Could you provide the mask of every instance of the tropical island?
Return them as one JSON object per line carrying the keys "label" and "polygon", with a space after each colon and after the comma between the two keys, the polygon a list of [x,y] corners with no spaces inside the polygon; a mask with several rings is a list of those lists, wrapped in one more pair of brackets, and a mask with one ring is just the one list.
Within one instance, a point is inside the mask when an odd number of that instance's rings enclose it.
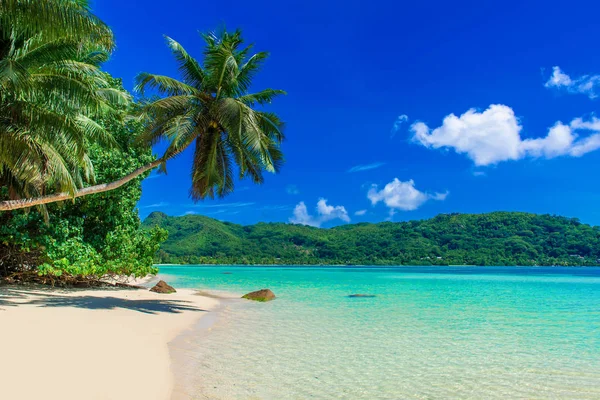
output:
{"label": "tropical island", "polygon": [[368,223],[340,226],[329,229],[282,223],[261,223],[249,226],[242,226],[197,215],[170,217],[163,213],[153,212],[142,223],[148,229],[162,228],[169,233],[157,254],[157,263],[214,264],[361,265],[441,265],[520,266],[553,265],[569,266],[596,265],[600,264],[600,228],[584,224],[574,218],[513,212],[497,212],[485,214],[447,214],[423,221]]}
{"label": "tropical island", "polygon": [[[336,2],[246,2],[39,0],[0,0],[0,397],[12,400],[149,399],[345,398],[367,400],[383,398],[600,398],[600,267],[600,228],[592,224],[599,193],[585,172],[596,170],[600,140],[600,121],[593,113],[564,117],[574,108],[559,95],[543,103],[541,90],[592,101],[600,94],[600,75],[574,72],[578,55],[584,72],[597,30],[597,13],[589,7],[531,7],[526,2],[490,10],[488,4],[355,2],[341,6]],[[541,125],[551,115],[546,137],[522,127],[526,118],[502,102],[511,97]],[[572,77],[555,65],[541,83],[539,69],[562,52],[575,67]],[[257,206],[250,220],[233,218],[232,206]],[[540,212],[453,213],[453,211],[536,210]],[[225,19],[245,29],[212,28]],[[376,268],[389,265],[434,266],[429,268]],[[277,56],[254,46],[254,38]],[[320,198],[313,212],[305,204]]]}

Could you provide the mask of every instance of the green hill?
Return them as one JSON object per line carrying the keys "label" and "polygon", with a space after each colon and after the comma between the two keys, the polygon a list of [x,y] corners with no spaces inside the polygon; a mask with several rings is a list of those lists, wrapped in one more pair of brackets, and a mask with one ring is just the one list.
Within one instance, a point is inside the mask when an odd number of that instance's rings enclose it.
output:
{"label": "green hill", "polygon": [[403,265],[597,265],[600,261],[600,228],[581,223],[576,219],[547,215],[539,215],[515,212],[497,212],[485,214],[442,214],[428,220],[402,222],[364,223],[325,229],[281,223],[261,223],[247,227],[198,215],[174,217],[155,211],[143,222],[146,227],[157,225],[169,230],[169,237],[157,255],[157,261],[163,263],[214,264],[328,264]]}

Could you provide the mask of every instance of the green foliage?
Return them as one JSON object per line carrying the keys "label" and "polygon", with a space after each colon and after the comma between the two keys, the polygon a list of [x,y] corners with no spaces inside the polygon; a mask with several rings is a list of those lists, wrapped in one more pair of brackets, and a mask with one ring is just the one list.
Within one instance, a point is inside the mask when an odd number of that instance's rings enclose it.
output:
{"label": "green foliage", "polygon": [[91,13],[88,0],[0,0],[0,40],[5,40],[11,37],[31,37],[43,33],[48,40],[54,40],[67,37],[86,38],[109,50],[113,48],[114,41],[112,32],[104,23]]}
{"label": "green foliage", "polygon": [[512,212],[497,212],[486,214],[444,214],[428,220],[391,223],[345,225],[329,229],[321,229],[305,226],[276,223],[261,223],[251,226],[243,226],[194,215],[173,218],[155,211],[143,222],[146,227],[161,226],[169,232],[169,239],[162,245],[157,257],[160,263],[243,264],[331,264],[374,265],[598,265],[600,257],[600,228],[582,224],[578,220],[563,217]]}
{"label": "green foliage", "polygon": [[206,44],[202,63],[192,58],[179,43],[168,37],[167,42],[179,66],[181,81],[170,77],[142,72],[137,77],[137,90],[143,94],[148,89],[157,91],[163,98],[145,104],[140,117],[147,122],[147,130],[141,139],[144,143],[153,144],[164,139],[170,144],[161,159],[167,160],[177,155],[193,143],[195,148],[192,167],[192,182],[190,194],[194,200],[226,196],[234,190],[235,172],[240,179],[248,177],[255,183],[263,183],[263,171],[278,172],[284,160],[279,146],[283,138],[283,123],[276,114],[259,110],[255,107],[269,104],[276,97],[285,93],[280,90],[266,89],[256,93],[249,93],[252,81],[268,54],[261,52],[250,56],[251,46],[243,47],[241,32],[202,35]]}
{"label": "green foliage", "polygon": [[[48,223],[44,223],[44,216],[36,211],[17,211],[0,213],[0,260],[4,254],[5,261],[0,261],[0,273],[4,273],[36,267],[39,274],[58,276],[63,275],[92,278],[120,275],[144,276],[156,272],[152,262],[160,244],[166,237],[166,232],[159,228],[141,231],[136,205],[141,196],[141,182],[146,173],[118,189],[108,192],[79,198],[73,201],[48,206]],[[103,128],[111,132],[117,146],[109,148],[95,144],[89,147],[90,158],[93,163],[97,179],[108,181],[120,178],[127,173],[154,160],[150,149],[133,145],[135,139],[143,129],[139,122],[115,115],[98,119]],[[111,81],[112,86],[120,88],[120,81]]]}
{"label": "green foliage", "polygon": [[7,188],[4,195],[14,199],[42,195],[52,192],[67,192],[72,194],[85,183],[94,181],[94,172],[89,151],[91,145],[114,146],[114,138],[99,122],[101,118],[118,112],[117,108],[129,103],[129,94],[112,86],[110,76],[100,69],[100,64],[106,60],[113,45],[112,34],[107,26],[90,12],[87,0],[0,0],[0,185]]}

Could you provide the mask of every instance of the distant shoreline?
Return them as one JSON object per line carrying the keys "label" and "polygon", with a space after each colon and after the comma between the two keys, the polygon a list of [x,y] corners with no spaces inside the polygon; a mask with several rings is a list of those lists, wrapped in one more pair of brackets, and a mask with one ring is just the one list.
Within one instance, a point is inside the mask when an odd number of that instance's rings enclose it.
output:
{"label": "distant shoreline", "polygon": [[281,223],[259,224],[244,226],[228,223],[199,215],[173,217],[155,211],[145,219],[143,225],[148,228],[157,226],[167,230],[169,237],[161,244],[155,260],[161,263],[195,264],[294,265],[336,265],[429,266],[486,266],[495,265],[518,266],[596,266],[600,264],[600,228],[584,224],[576,219],[551,215],[541,215],[516,212],[495,212],[480,214],[441,214],[430,219],[390,223],[391,222],[352,224],[326,229]]}
{"label": "distant shoreline", "polygon": [[461,267],[484,268],[598,268],[600,265],[513,265],[509,266],[493,265],[488,265],[484,266],[478,265],[391,265],[370,265],[354,264],[350,265],[346,264],[177,264],[169,263],[167,264],[155,264],[155,266],[192,267],[196,266],[203,267],[317,267],[322,268],[333,267],[340,268],[342,267],[353,268],[361,267],[370,268],[444,268]]}

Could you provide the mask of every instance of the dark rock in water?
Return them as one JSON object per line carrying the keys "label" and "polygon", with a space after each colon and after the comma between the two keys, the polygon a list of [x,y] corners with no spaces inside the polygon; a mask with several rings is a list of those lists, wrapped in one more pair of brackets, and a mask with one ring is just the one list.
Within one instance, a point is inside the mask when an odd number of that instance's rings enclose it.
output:
{"label": "dark rock in water", "polygon": [[276,297],[272,291],[268,289],[263,289],[253,292],[249,293],[243,296],[242,297],[242,298],[261,302],[264,302],[272,300]]}
{"label": "dark rock in water", "polygon": [[161,279],[154,287],[149,290],[156,293],[169,294],[177,292],[174,288],[162,280]]}
{"label": "dark rock in water", "polygon": [[223,272],[221,273],[227,275],[234,274],[232,272]]}
{"label": "dark rock in water", "polygon": [[368,294],[352,294],[347,297],[354,298],[372,298],[376,297],[376,295]]}

